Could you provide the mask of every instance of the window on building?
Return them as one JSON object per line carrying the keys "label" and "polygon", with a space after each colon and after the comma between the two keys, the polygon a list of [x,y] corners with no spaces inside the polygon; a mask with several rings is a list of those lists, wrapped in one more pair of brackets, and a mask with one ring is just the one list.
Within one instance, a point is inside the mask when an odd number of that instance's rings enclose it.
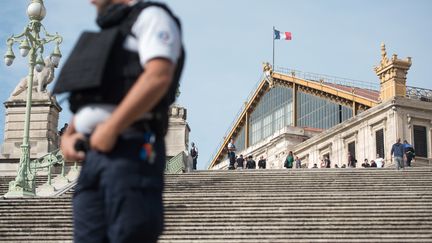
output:
{"label": "window on building", "polygon": [[278,131],[284,127],[284,107],[282,107],[274,113],[275,119],[275,132]]}
{"label": "window on building", "polygon": [[252,134],[251,141],[252,139],[252,144],[254,144],[260,141],[262,136],[261,131],[262,133],[261,125],[261,121],[255,122],[257,123],[252,124]]}
{"label": "window on building", "polygon": [[286,116],[285,114],[286,120],[286,124],[284,125],[288,126],[292,126],[293,124],[293,103],[291,102],[286,105]]}
{"label": "window on building", "polygon": [[245,146],[245,126],[242,127],[244,128],[242,128],[237,136],[237,138],[235,138],[235,143],[234,143],[237,150],[237,151],[241,151],[245,149],[246,149]]}
{"label": "window on building", "polygon": [[355,159],[356,157],[356,153],[355,142],[352,142],[348,144],[348,152],[353,156],[354,156]]}
{"label": "window on building", "polygon": [[267,116],[263,119],[263,139],[268,137],[273,134],[272,127],[272,114],[271,114]]}
{"label": "window on building", "polygon": [[298,110],[297,125],[303,127],[311,127],[315,128],[328,129],[352,117],[352,112],[351,108],[339,105],[326,99],[314,96],[310,94],[304,93],[300,91],[297,97],[297,108]]}
{"label": "window on building", "polygon": [[377,131],[376,132],[375,136],[376,140],[376,154],[379,155],[380,158],[384,158],[385,154],[384,145],[384,131],[385,130],[381,129]]}
{"label": "window on building", "polygon": [[420,157],[424,157],[426,158],[428,153],[427,148],[427,136],[426,127],[422,126],[415,126],[413,127],[414,141],[414,147],[416,156]]}
{"label": "window on building", "polygon": [[250,115],[249,132],[250,130],[249,139],[250,145],[254,145],[257,143],[270,136],[276,131],[291,123],[291,121],[287,120],[291,114],[289,114],[286,108],[292,106],[292,89],[284,87],[275,87],[265,94],[261,99],[255,109]]}

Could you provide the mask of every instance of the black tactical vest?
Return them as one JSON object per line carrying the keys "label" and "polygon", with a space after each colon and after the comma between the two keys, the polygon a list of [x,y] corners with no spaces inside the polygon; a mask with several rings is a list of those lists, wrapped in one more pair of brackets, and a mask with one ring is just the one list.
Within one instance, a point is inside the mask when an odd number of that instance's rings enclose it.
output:
{"label": "black tactical vest", "polygon": [[[132,6],[122,6],[122,15],[114,21],[103,26],[101,31],[97,33],[91,32],[84,32],[77,43],[70,56],[66,62],[60,74],[53,91],[54,94],[70,92],[69,100],[71,112],[75,113],[82,107],[89,104],[109,104],[118,105],[123,99],[141,74],[145,71],[141,65],[138,53],[126,50],[123,46],[127,36],[132,35],[131,30],[133,25],[141,12],[146,8],[152,6],[156,6],[165,10],[175,21],[181,31],[181,24],[177,17],[169,10],[167,6],[159,3],[147,2],[140,2]],[[152,111],[154,119],[152,127],[160,133],[165,134],[168,126],[168,108],[175,100],[184,63],[185,55],[183,48],[168,92]]]}

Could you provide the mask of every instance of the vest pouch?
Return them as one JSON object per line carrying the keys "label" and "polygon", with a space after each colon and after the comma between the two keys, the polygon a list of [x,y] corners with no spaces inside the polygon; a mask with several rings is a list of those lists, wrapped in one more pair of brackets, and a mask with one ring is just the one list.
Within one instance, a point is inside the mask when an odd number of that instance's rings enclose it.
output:
{"label": "vest pouch", "polygon": [[61,71],[53,90],[54,94],[97,88],[101,86],[103,79],[107,62],[115,44],[120,32],[118,27],[103,30],[100,32],[84,32],[77,43]]}

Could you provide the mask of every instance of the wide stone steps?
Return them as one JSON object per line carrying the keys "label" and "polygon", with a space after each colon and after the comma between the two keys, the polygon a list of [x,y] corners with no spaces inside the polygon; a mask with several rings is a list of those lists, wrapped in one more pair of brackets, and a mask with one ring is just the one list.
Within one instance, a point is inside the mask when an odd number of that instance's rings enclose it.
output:
{"label": "wide stone steps", "polygon": [[[165,213],[165,230],[159,241],[161,243],[207,243],[322,242],[432,242],[432,168],[421,168],[401,171],[387,169],[381,170],[343,169],[338,170],[258,171],[231,171],[201,172],[179,175],[167,175],[164,195]],[[71,201],[73,189],[59,198],[0,199],[0,242],[72,242],[72,210]]]}
{"label": "wide stone steps", "polygon": [[[14,176],[0,176],[0,197],[7,193],[9,189],[9,182],[14,181],[16,177]],[[48,179],[47,175],[40,175],[36,176],[36,187],[38,187],[46,183],[47,183]],[[58,173],[53,173],[52,175],[52,179],[61,174]]]}

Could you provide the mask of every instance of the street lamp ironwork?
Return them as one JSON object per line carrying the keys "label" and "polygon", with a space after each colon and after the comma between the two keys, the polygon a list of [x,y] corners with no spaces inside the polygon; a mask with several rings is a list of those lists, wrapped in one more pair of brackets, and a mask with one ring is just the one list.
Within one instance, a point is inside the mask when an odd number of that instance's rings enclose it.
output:
{"label": "street lamp ironwork", "polygon": [[41,22],[46,15],[46,9],[42,0],[32,0],[28,6],[27,13],[30,21],[21,34],[17,35],[12,35],[7,41],[7,51],[4,57],[5,64],[8,66],[12,65],[15,58],[13,47],[14,43],[19,43],[19,49],[22,57],[28,57],[29,71],[27,81],[27,93],[23,142],[21,146],[21,155],[17,175],[14,181],[10,182],[9,186],[9,190],[6,196],[9,197],[35,196],[35,179],[30,167],[30,152],[29,137],[32,96],[34,72],[41,72],[45,64],[43,58],[44,46],[51,42],[55,42],[55,47],[50,57],[53,64],[58,65],[62,56],[59,47],[63,39],[58,33],[54,34],[49,34]]}

